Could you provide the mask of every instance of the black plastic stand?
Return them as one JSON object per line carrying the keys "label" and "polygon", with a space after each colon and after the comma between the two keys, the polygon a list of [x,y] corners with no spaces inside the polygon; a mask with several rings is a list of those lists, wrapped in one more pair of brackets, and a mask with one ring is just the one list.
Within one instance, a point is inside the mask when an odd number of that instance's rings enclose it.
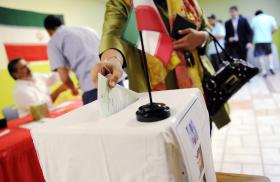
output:
{"label": "black plastic stand", "polygon": [[154,122],[162,120],[168,118],[170,115],[170,108],[164,104],[162,103],[154,103],[150,104],[151,103],[144,105],[140,107],[139,108],[137,112],[136,111],[137,120],[141,122]]}
{"label": "black plastic stand", "polygon": [[145,105],[141,106],[136,113],[137,120],[141,122],[154,122],[162,120],[168,118],[170,115],[170,108],[163,103],[154,103],[152,99],[150,82],[149,79],[149,74],[148,69],[147,60],[144,47],[142,32],[140,30],[139,32],[142,50],[142,59],[146,81],[147,86],[149,95],[150,103]]}

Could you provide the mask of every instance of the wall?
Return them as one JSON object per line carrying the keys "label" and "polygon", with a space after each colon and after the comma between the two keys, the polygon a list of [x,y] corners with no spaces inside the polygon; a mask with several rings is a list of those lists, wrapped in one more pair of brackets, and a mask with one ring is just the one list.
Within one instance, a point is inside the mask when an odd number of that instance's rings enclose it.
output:
{"label": "wall", "polygon": [[[41,0],[0,0],[0,6],[5,7],[24,10],[40,12],[44,13],[57,14],[63,14],[65,21],[66,25],[73,26],[87,26],[93,28],[101,35],[102,30],[103,20],[105,9],[105,0]],[[7,63],[7,58],[3,55],[4,48],[0,46],[0,118],[3,117],[1,112],[3,108],[13,104],[14,102],[12,94],[13,87],[15,82],[9,75],[6,69]],[[31,64],[32,71],[37,72],[50,72],[48,61],[43,63],[39,63]],[[70,94],[69,92],[64,94],[58,99],[58,103],[71,98]]]}
{"label": "wall", "polygon": [[[246,17],[247,17],[249,21],[254,15],[256,10],[261,9],[266,13],[270,14],[274,16],[278,24],[279,27],[280,25],[280,13],[279,9],[280,5],[280,0],[198,0],[198,1],[206,16],[212,13],[216,15],[218,19],[225,21],[229,19],[228,8],[233,5],[234,5],[238,6],[239,10],[242,15]],[[280,53],[280,27],[279,30],[275,33],[273,37],[273,41],[276,45],[278,48],[278,53]]]}
{"label": "wall", "polygon": [[[45,13],[62,14],[64,15],[65,23],[70,26],[88,26],[95,29],[100,35],[102,31],[103,20],[105,8],[105,0],[79,0],[81,1],[73,0],[58,0],[60,1],[52,0],[0,0],[0,6],[5,7],[33,11],[41,12]],[[0,46],[0,68],[5,67],[7,59],[3,55],[4,48]]]}
{"label": "wall", "polygon": [[40,12],[47,13],[63,14],[65,19],[66,24],[72,26],[70,25],[88,26],[96,29],[100,34],[102,30],[103,19],[105,8],[105,0],[0,0],[0,6],[12,8],[25,10],[36,11]]}
{"label": "wall", "polygon": [[249,18],[253,17],[256,10],[261,9],[265,12],[270,14],[274,16],[279,24],[280,24],[280,13],[279,9],[280,5],[280,1],[278,0],[198,0],[198,1],[200,5],[203,9],[206,15],[212,13],[216,14],[219,19],[226,20],[229,18],[228,12],[228,8],[232,5],[237,5],[241,14]]}

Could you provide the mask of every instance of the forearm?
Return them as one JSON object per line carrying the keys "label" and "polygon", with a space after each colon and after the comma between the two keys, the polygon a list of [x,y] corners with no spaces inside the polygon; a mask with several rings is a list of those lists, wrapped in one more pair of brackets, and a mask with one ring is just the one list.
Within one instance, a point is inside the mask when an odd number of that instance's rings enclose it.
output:
{"label": "forearm", "polygon": [[69,69],[68,68],[60,67],[62,68],[58,68],[57,70],[61,79],[62,83],[68,88],[72,90],[72,91],[76,89],[73,82],[70,77],[69,73]]}
{"label": "forearm", "polygon": [[72,90],[76,89],[74,84],[69,75],[63,79],[62,82],[66,87]]}
{"label": "forearm", "polygon": [[105,19],[104,21],[102,38],[100,46],[100,53],[101,61],[103,61],[107,59],[110,59],[110,57],[116,57],[116,59],[120,60],[122,66],[125,61],[125,55],[128,47],[127,43],[122,40],[121,37],[124,28],[126,24],[129,12],[129,7],[124,0],[109,0],[106,5]]}
{"label": "forearm", "polygon": [[50,94],[52,95],[50,95],[53,102],[55,102],[58,97],[59,96],[61,92],[60,88],[58,88],[52,93]]}

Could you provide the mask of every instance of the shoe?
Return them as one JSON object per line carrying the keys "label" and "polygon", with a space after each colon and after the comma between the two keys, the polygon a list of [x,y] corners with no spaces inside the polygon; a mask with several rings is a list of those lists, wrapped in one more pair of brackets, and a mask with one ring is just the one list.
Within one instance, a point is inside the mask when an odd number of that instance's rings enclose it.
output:
{"label": "shoe", "polygon": [[263,78],[266,78],[267,77],[267,73],[263,73],[265,74],[262,74]]}
{"label": "shoe", "polygon": [[275,73],[273,69],[269,69],[270,73],[273,75],[275,75]]}

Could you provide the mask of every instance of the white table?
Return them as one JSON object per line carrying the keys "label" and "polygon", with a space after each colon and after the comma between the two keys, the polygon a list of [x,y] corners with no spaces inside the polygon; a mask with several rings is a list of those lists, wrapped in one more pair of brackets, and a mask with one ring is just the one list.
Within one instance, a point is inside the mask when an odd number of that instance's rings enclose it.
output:
{"label": "white table", "polygon": [[[197,177],[202,181],[203,175],[212,182],[216,179],[214,171],[209,133],[209,120],[208,115],[203,98],[199,90],[195,89],[188,89],[159,92],[153,92],[154,101],[166,103],[171,109],[171,117],[162,121],[151,123],[142,123],[137,121],[135,113],[139,106],[148,103],[147,96],[142,97],[135,103],[126,108],[120,112],[107,118],[101,118],[98,112],[98,102],[94,102],[81,108],[56,119],[57,121],[31,130],[32,137],[34,142],[44,176],[47,182],[87,182],[91,181],[96,182],[169,182],[194,181]],[[198,129],[199,137],[196,146],[192,146],[191,140],[187,136],[186,128],[191,120]],[[201,145],[204,161],[204,168],[200,172],[197,161],[188,158],[194,158],[197,154],[197,149]]]}

